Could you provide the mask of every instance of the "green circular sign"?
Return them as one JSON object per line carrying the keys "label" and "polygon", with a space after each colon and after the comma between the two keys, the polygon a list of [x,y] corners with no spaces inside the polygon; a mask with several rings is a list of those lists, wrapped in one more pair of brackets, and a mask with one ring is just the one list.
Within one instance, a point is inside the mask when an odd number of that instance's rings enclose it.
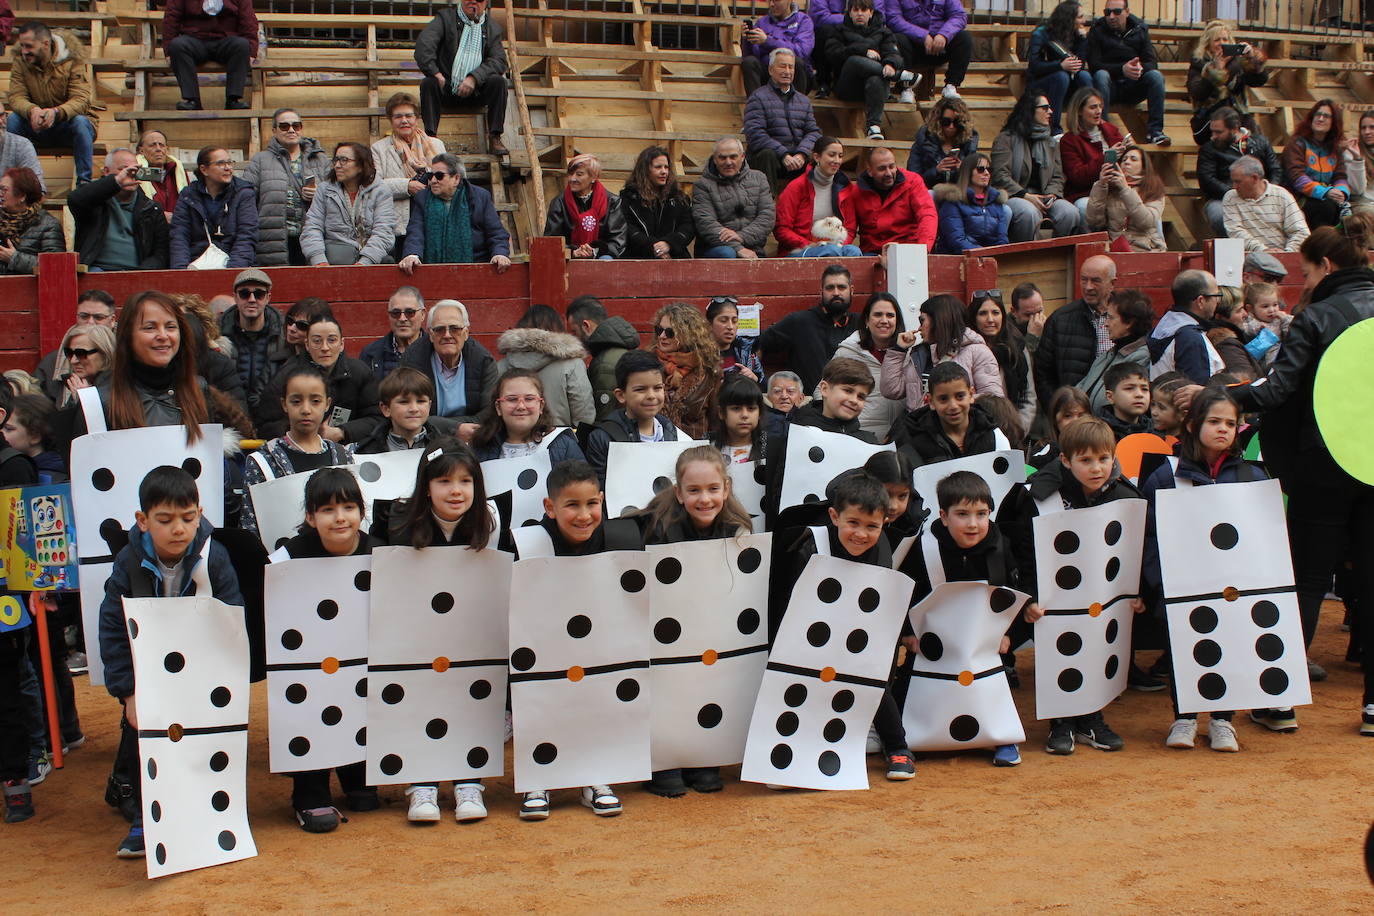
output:
{"label": "green circular sign", "polygon": [[1374,486],[1374,424],[1369,423],[1369,406],[1374,400],[1374,317],[1349,326],[1327,349],[1320,360],[1314,383],[1313,406],[1318,426],[1328,449],[1339,466],[1365,484]]}

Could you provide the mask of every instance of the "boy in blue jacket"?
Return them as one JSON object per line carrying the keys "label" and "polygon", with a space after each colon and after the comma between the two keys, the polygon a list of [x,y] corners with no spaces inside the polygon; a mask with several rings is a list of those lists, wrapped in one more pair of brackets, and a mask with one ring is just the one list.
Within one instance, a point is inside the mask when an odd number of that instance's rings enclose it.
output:
{"label": "boy in blue jacket", "polygon": [[[210,540],[214,528],[202,515],[197,483],[184,469],[164,465],[151,470],[140,484],[135,526],[129,530],[129,544],[117,554],[99,613],[99,641],[108,692],[124,705],[116,767],[132,774],[138,772],[138,720],[133,667],[123,598],[181,597],[207,593],[228,605],[244,606],[235,571],[224,548]],[[144,856],[142,814],[136,814],[130,830],[116,851],[119,858],[140,858]],[[136,809],[141,811],[140,784],[136,778],[132,786]]]}

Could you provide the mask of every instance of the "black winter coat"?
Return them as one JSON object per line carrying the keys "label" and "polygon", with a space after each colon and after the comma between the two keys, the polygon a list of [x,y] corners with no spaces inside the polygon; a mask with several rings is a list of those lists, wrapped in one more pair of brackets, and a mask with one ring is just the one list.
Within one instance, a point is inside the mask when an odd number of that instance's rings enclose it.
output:
{"label": "black winter coat", "polygon": [[[328,393],[334,409],[348,409],[351,413],[349,418],[342,426],[347,442],[370,431],[380,415],[378,382],[364,362],[343,353],[326,373],[328,384]],[[293,368],[303,365],[314,365],[307,355],[299,355],[288,359],[263,391],[253,418],[260,438],[269,439],[279,437],[288,431],[288,424],[281,404],[287,376]]]}
{"label": "black winter coat", "polygon": [[627,184],[619,196],[626,232],[626,241],[623,257],[635,259],[658,259],[652,248],[657,241],[667,242],[671,259],[686,259],[691,257],[688,247],[696,236],[690,198],[683,196],[671,198],[660,204],[646,204],[635,187]]}
{"label": "black winter coat", "polygon": [[860,26],[853,22],[847,12],[842,23],[832,31],[824,49],[825,57],[837,74],[847,59],[852,56],[865,57],[870,49],[879,52],[881,64],[891,65],[899,73],[903,68],[904,62],[893,33],[885,23],[882,13],[875,10],[867,26]]}
{"label": "black winter coat", "polygon": [[[945,156],[941,139],[923,125],[917,132],[909,153],[906,170],[920,174],[927,187],[933,189],[937,184],[957,182],[958,172],[938,171],[936,167]],[[978,150],[979,136],[977,130],[972,130],[970,136],[963,145],[955,149],[954,153],[962,158],[973,154]]]}
{"label": "black winter coat", "polygon": [[801,378],[803,393],[811,395],[819,384],[824,366],[834,355],[839,345],[858,328],[859,314],[847,311],[839,323],[832,319],[821,306],[817,305],[805,311],[792,312],[764,330],[759,337],[757,348],[762,353],[787,356],[786,365]]}
{"label": "black winter coat", "polygon": [[[450,78],[453,62],[458,50],[459,21],[455,5],[441,9],[415,40],[414,58],[424,76],[443,75],[446,81]],[[504,76],[509,67],[503,42],[504,31],[496,21],[496,15],[489,10],[482,26],[482,62],[471,74],[479,85],[496,76]]]}
{"label": "black winter coat", "polygon": [[962,451],[943,431],[939,416],[929,405],[904,414],[894,423],[889,435],[896,448],[911,460],[914,467],[995,451],[997,446],[996,435],[998,428],[991,414],[975,403],[970,410],[969,424]]}
{"label": "black winter coat", "polygon": [[[474,416],[484,407],[494,401],[498,376],[495,359],[483,345],[470,338],[463,345],[461,356],[465,372],[465,386],[466,414]],[[432,359],[434,351],[432,341],[423,335],[408,347],[399,365],[417,369],[425,374],[431,381],[436,382]],[[438,409],[437,401],[434,410]]]}
{"label": "black winter coat", "polygon": [[1096,358],[1097,336],[1090,315],[1090,306],[1080,298],[1054,311],[1046,321],[1039,345],[1034,356],[1034,375],[1037,395],[1042,405],[1048,405],[1053,392],[1060,386],[1075,385],[1085,377]]}
{"label": "black winter coat", "polygon": [[[78,186],[69,193],[68,202],[75,224],[74,248],[79,254],[81,263],[91,266],[98,257],[108,231],[111,214],[107,205],[120,191],[116,178],[111,175]],[[161,207],[139,190],[134,193],[132,229],[140,270],[163,270],[169,266],[169,226]]]}
{"label": "black winter coat", "polygon": [[[618,196],[607,191],[608,204],[607,215],[600,225],[598,238],[591,244],[598,258],[605,255],[615,259],[625,257],[627,225],[622,202]],[[565,238],[571,247],[573,221],[567,211],[564,194],[560,193],[549,202],[543,235]]]}
{"label": "black winter coat", "polygon": [[1270,142],[1262,135],[1252,131],[1247,139],[1244,153],[1235,143],[1220,150],[1210,141],[1201,144],[1198,151],[1197,166],[1199,184],[1205,198],[1220,201],[1231,187],[1230,166],[1244,155],[1254,156],[1264,164],[1267,181],[1284,187],[1284,173],[1279,160]]}
{"label": "black winter coat", "polygon": [[1107,70],[1113,80],[1123,79],[1123,64],[1139,56],[1144,72],[1158,69],[1158,58],[1150,38],[1148,27],[1143,20],[1134,15],[1128,15],[1126,30],[1118,33],[1103,16],[1097,19],[1090,28],[1087,40],[1087,63],[1089,71]]}

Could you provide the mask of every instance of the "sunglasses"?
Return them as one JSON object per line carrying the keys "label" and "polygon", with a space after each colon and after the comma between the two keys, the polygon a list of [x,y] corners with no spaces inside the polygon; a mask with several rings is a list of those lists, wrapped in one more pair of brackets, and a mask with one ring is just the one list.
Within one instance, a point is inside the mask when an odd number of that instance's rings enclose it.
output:
{"label": "sunglasses", "polygon": [[954,118],[940,117],[940,124],[945,127],[950,127],[957,126],[960,122],[958,118]]}
{"label": "sunglasses", "polygon": [[262,288],[241,288],[236,291],[236,295],[241,298],[248,300],[267,299],[269,295],[269,290]]}
{"label": "sunglasses", "polygon": [[100,353],[98,349],[75,348],[69,347],[62,350],[68,360],[77,359],[83,360]]}
{"label": "sunglasses", "polygon": [[429,177],[429,181],[438,180],[443,180],[450,177],[450,173],[446,171],[431,171]]}
{"label": "sunglasses", "polygon": [[1051,111],[1053,110],[1053,106],[1047,102],[1043,104],[1039,104],[1034,107],[1038,110],[1044,110]]}
{"label": "sunglasses", "polygon": [[717,296],[712,298],[708,304],[708,306],[717,304],[724,305],[737,305],[738,301],[736,297],[730,296]]}
{"label": "sunglasses", "polygon": [[1115,16],[1124,14],[1126,12],[1125,8],[1104,8],[1104,15],[1109,16]]}
{"label": "sunglasses", "polygon": [[294,121],[285,121],[277,122],[276,127],[279,131],[285,132],[290,131],[300,131],[303,126],[303,122],[299,120]]}
{"label": "sunglasses", "polygon": [[450,335],[456,338],[466,330],[466,326],[458,325],[443,325],[431,327],[430,331],[435,337],[442,338]]}
{"label": "sunglasses", "polygon": [[419,311],[419,309],[411,308],[402,309],[398,308],[388,310],[388,316],[393,319],[398,319],[403,318],[410,321]]}
{"label": "sunglasses", "polygon": [[653,330],[653,335],[656,337],[662,336],[669,339],[673,339],[676,336],[674,328],[670,327],[666,327],[656,326]]}
{"label": "sunglasses", "polygon": [[303,333],[308,332],[311,324],[308,320],[300,319],[293,320],[288,320],[287,325]]}
{"label": "sunglasses", "polygon": [[987,290],[975,290],[973,294],[974,301],[981,301],[987,299],[991,299],[1000,303],[1002,300],[1002,295],[999,289],[989,289]]}
{"label": "sunglasses", "polygon": [[985,164],[981,164],[974,166],[973,171],[980,173],[986,173],[990,172],[990,167]]}

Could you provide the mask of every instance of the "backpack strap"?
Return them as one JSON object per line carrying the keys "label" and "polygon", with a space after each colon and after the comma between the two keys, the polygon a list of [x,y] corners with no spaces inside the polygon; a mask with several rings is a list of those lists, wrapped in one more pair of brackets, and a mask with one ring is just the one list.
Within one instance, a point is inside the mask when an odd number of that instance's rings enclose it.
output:
{"label": "backpack strap", "polygon": [[822,556],[831,556],[828,531],[827,526],[813,526],[808,529],[811,533],[815,544],[816,554]]}
{"label": "backpack strap", "polygon": [[255,450],[248,455],[248,459],[253,461],[261,471],[265,480],[275,480],[278,476],[271,464],[260,450]]}
{"label": "backpack strap", "polygon": [[91,387],[77,389],[77,397],[84,416],[88,433],[103,433],[109,431],[103,407],[97,387]]}

